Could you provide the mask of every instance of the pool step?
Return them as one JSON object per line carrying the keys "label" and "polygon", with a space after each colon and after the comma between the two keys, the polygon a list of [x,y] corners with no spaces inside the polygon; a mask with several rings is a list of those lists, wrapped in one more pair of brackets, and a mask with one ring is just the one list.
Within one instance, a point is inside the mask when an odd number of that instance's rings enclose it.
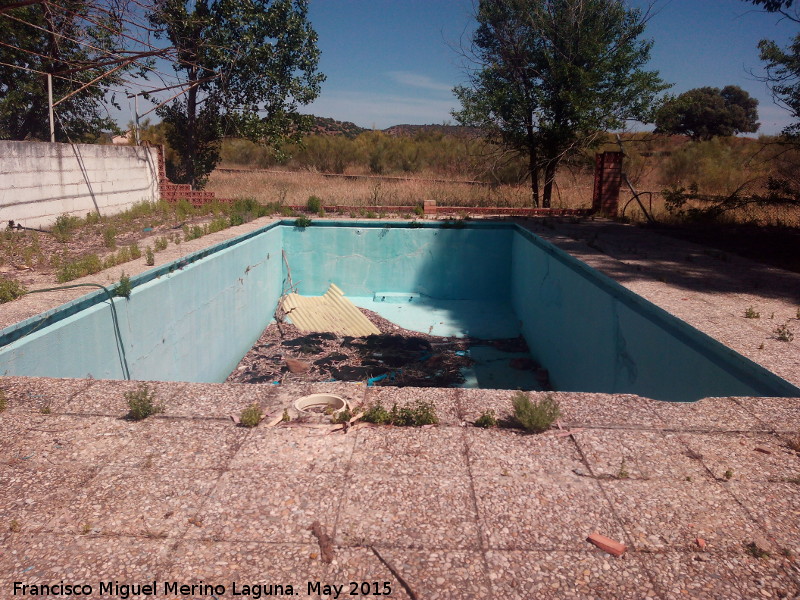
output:
{"label": "pool step", "polygon": [[388,292],[376,292],[373,296],[373,302],[383,302],[396,304],[412,302],[419,302],[422,296],[418,293]]}

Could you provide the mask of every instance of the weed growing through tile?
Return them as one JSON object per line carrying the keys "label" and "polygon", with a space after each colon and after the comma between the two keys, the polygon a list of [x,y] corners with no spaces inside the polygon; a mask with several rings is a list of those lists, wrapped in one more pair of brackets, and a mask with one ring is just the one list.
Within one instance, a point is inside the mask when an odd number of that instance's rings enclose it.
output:
{"label": "weed growing through tile", "polygon": [[775,328],[774,332],[778,340],[784,342],[790,342],[794,339],[794,335],[792,331],[788,327],[785,323]]}
{"label": "weed growing through tile", "polygon": [[391,410],[386,410],[379,401],[367,408],[363,417],[362,421],[378,424],[382,424],[398,426],[419,426],[437,424],[439,420],[435,412],[435,407],[431,403],[418,400],[412,406],[398,407],[395,403]]}
{"label": "weed growing through tile", "polygon": [[0,389],[0,413],[4,412],[6,410],[8,406],[8,402],[4,390]]}
{"label": "weed growing through tile", "polygon": [[130,277],[126,275],[123,271],[119,282],[115,288],[115,295],[129,299],[132,291],[132,286],[131,282]]}
{"label": "weed growing through tile", "polygon": [[40,408],[39,412],[44,415],[48,415],[52,413],[52,409],[49,405],[45,405]]}
{"label": "weed growing through tile", "polygon": [[618,472],[617,474],[617,478],[620,479],[625,479],[629,478],[630,475],[627,469],[626,462],[624,458],[623,458]]}
{"label": "weed growing through tile", "polygon": [[390,420],[390,414],[380,402],[376,402],[376,403],[368,407],[362,417],[362,421],[377,424],[389,424]]}
{"label": "weed growing through tile", "polygon": [[800,434],[790,440],[787,444],[789,449],[795,452],[800,453]]}
{"label": "weed growing through tile", "polygon": [[142,384],[137,390],[125,392],[124,396],[128,404],[129,410],[127,418],[134,421],[139,421],[144,419],[151,415],[163,412],[164,408],[163,404],[157,401],[155,392],[150,390],[147,384]]}
{"label": "weed growing through tile", "polygon": [[757,349],[762,350],[766,347],[765,346],[763,342],[757,347]]}
{"label": "weed growing through tile", "polygon": [[786,482],[791,484],[800,485],[800,476],[796,476],[798,477],[791,477],[786,479]]}
{"label": "weed growing through tile", "polygon": [[80,534],[83,535],[87,535],[91,532],[92,528],[92,524],[88,522],[85,522],[81,527]]}
{"label": "weed growing through tile", "polygon": [[289,414],[287,409],[284,409],[282,415],[281,422],[290,422],[291,418]]}
{"label": "weed growing through tile", "polygon": [[758,312],[754,309],[755,308],[751,306],[746,309],[744,316],[749,319],[756,319],[760,318],[760,312]]}
{"label": "weed growing through tile", "polygon": [[17,281],[0,277],[0,304],[9,302],[27,293],[27,291],[25,287]]}
{"label": "weed growing through tile", "polygon": [[334,424],[341,424],[349,422],[353,417],[352,413],[348,407],[336,413],[331,417],[331,422]]}
{"label": "weed growing through tile", "polygon": [[473,424],[477,427],[486,428],[490,428],[497,427],[498,421],[494,409],[490,409],[483,412]]}
{"label": "weed growing through tile", "polygon": [[21,525],[18,520],[14,519],[12,519],[9,524],[9,531],[14,532],[19,532],[21,529]]}
{"label": "weed growing through tile", "polygon": [[261,406],[257,403],[253,403],[241,411],[240,416],[240,424],[244,427],[250,428],[255,427],[260,423],[262,416]]}
{"label": "weed growing through tile", "polygon": [[727,480],[728,480],[732,479],[734,474],[733,470],[729,469],[728,469],[723,473],[723,477]]}
{"label": "weed growing through tile", "polygon": [[745,545],[745,548],[748,553],[755,558],[759,559],[770,558],[771,554],[766,550],[762,548],[755,542],[751,542]]}
{"label": "weed growing through tile", "polygon": [[533,433],[540,433],[549,429],[552,425],[560,416],[560,407],[557,401],[549,394],[537,401],[531,401],[529,395],[521,391],[517,391],[512,398],[512,403],[514,410],[514,416],[517,422],[525,429]]}

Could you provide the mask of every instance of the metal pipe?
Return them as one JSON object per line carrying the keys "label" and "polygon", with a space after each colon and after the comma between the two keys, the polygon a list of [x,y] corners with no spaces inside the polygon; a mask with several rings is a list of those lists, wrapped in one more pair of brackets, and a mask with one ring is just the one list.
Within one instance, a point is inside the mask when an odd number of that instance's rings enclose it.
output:
{"label": "metal pipe", "polygon": [[50,138],[51,144],[55,142],[54,114],[53,109],[53,93],[52,78],[52,74],[48,73],[47,75],[48,89],[49,111],[50,134]]}

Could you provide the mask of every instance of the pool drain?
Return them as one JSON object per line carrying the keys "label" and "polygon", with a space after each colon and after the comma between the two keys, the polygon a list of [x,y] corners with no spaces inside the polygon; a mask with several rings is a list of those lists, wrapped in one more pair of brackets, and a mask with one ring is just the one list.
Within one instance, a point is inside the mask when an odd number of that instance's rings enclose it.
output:
{"label": "pool drain", "polygon": [[303,397],[295,401],[294,406],[298,412],[306,414],[333,414],[344,410],[348,405],[346,401],[338,395],[324,394],[314,394]]}

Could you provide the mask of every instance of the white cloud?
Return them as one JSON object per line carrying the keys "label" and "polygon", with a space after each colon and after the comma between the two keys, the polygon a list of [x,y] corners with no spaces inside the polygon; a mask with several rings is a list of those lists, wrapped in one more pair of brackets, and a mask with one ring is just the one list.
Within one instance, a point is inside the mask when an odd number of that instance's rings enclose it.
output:
{"label": "white cloud", "polygon": [[404,71],[391,71],[387,74],[396,82],[406,86],[430,90],[440,92],[452,92],[453,85],[438,82],[426,75]]}
{"label": "white cloud", "polygon": [[304,108],[306,112],[343,121],[351,121],[363,127],[383,129],[397,124],[439,124],[445,121],[453,121],[449,111],[459,106],[456,98],[444,99],[431,99],[423,97],[405,96],[365,92],[333,91],[323,93],[315,102]]}

